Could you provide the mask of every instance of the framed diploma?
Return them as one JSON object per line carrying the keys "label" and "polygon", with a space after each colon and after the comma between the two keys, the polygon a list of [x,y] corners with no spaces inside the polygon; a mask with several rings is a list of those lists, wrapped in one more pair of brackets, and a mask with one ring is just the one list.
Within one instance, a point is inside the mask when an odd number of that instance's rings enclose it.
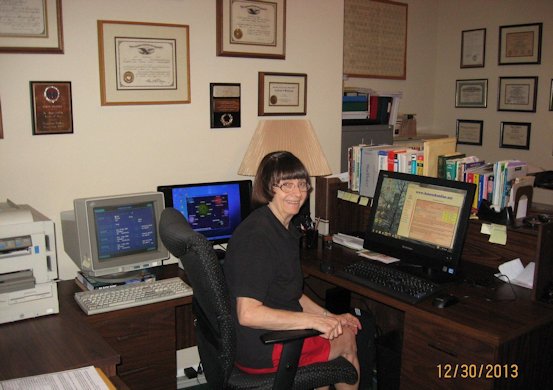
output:
{"label": "framed diploma", "polygon": [[1,0],[0,5],[0,52],[38,53],[63,54],[62,4],[60,0]]}
{"label": "framed diploma", "polygon": [[500,147],[503,148],[507,148],[522,149],[529,150],[530,140],[531,123],[513,122],[501,122]]}
{"label": "framed diploma", "polygon": [[533,24],[512,25],[506,26],[500,26],[499,33],[499,56],[498,65],[504,65],[531,64],[541,64],[542,23],[535,23]]}
{"label": "framed diploma", "polygon": [[147,23],[98,20],[98,36],[101,100],[101,105],[175,104],[191,103],[190,90],[189,25]]}
{"label": "framed diploma", "polygon": [[239,128],[241,125],[241,87],[239,83],[210,83],[210,118],[211,128]]}
{"label": "framed diploma", "polygon": [[279,59],[285,59],[286,5],[286,0],[217,0],[216,5],[217,9],[216,16],[217,40],[216,44],[218,56],[251,57]]}
{"label": "framed diploma", "polygon": [[33,135],[60,134],[64,134],[73,133],[73,122],[72,107],[71,86],[71,82],[45,81],[30,81],[31,102],[33,125]]}
{"label": "framed diploma", "polygon": [[536,112],[537,89],[538,81],[538,77],[500,77],[499,80],[498,107],[498,111]]}
{"label": "framed diploma", "polygon": [[486,29],[482,28],[483,29],[466,30],[462,32],[461,48],[461,59],[460,68],[469,68],[484,67],[485,62]]}
{"label": "framed diploma", "polygon": [[259,72],[258,77],[258,115],[262,116],[275,115],[306,115],[307,74],[293,73],[279,73]]}
{"label": "framed diploma", "polygon": [[483,120],[457,120],[457,144],[478,145],[482,145],[483,125]]}
{"label": "framed diploma", "polygon": [[460,108],[485,108],[487,105],[487,99],[488,79],[474,79],[472,80],[456,80],[456,90],[455,107]]}

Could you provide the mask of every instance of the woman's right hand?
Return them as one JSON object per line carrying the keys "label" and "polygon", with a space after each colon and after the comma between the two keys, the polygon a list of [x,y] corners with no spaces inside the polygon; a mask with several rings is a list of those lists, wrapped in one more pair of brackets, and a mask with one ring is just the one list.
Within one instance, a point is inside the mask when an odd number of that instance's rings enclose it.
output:
{"label": "woman's right hand", "polygon": [[340,336],[343,332],[342,323],[338,318],[328,315],[320,314],[322,315],[313,315],[313,321],[311,327],[321,332],[322,333],[321,337],[331,340]]}

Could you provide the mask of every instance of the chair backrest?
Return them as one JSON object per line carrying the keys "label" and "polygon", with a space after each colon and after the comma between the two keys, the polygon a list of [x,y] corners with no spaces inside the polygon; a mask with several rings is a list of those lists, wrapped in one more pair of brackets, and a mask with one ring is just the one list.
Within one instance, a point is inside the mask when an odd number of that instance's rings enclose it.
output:
{"label": "chair backrest", "polygon": [[196,318],[196,335],[199,352],[206,378],[212,388],[221,389],[225,387],[234,365],[236,350],[236,338],[234,324],[231,312],[230,299],[221,265],[212,246],[204,236],[194,231],[180,212],[173,208],[166,208],[162,213],[159,226],[161,240],[172,255],[179,258],[193,290],[193,311]]}

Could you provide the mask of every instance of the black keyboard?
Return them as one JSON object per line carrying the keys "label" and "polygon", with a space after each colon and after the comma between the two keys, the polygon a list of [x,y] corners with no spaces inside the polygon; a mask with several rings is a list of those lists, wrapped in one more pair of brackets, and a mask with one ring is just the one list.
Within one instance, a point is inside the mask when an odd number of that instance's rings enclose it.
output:
{"label": "black keyboard", "polygon": [[423,278],[400,270],[391,266],[369,261],[362,260],[347,266],[342,271],[338,271],[337,275],[343,278],[370,288],[409,303],[416,303],[441,289],[440,285]]}

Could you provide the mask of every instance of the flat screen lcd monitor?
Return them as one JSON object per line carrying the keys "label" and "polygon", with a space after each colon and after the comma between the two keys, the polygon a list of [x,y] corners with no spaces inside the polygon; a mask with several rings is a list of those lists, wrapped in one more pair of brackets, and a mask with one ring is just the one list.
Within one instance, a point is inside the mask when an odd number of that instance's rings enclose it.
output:
{"label": "flat screen lcd monitor", "polygon": [[381,170],[379,176],[369,217],[369,221],[363,247],[398,258],[404,263],[419,266],[425,275],[431,278],[456,274],[463,247],[475,191],[475,184]]}
{"label": "flat screen lcd monitor", "polygon": [[173,207],[184,215],[193,229],[202,234],[209,240],[215,244],[228,242],[237,226],[246,218],[250,211],[252,182],[248,180],[217,182],[158,186],[157,190],[164,194],[166,207]]}

